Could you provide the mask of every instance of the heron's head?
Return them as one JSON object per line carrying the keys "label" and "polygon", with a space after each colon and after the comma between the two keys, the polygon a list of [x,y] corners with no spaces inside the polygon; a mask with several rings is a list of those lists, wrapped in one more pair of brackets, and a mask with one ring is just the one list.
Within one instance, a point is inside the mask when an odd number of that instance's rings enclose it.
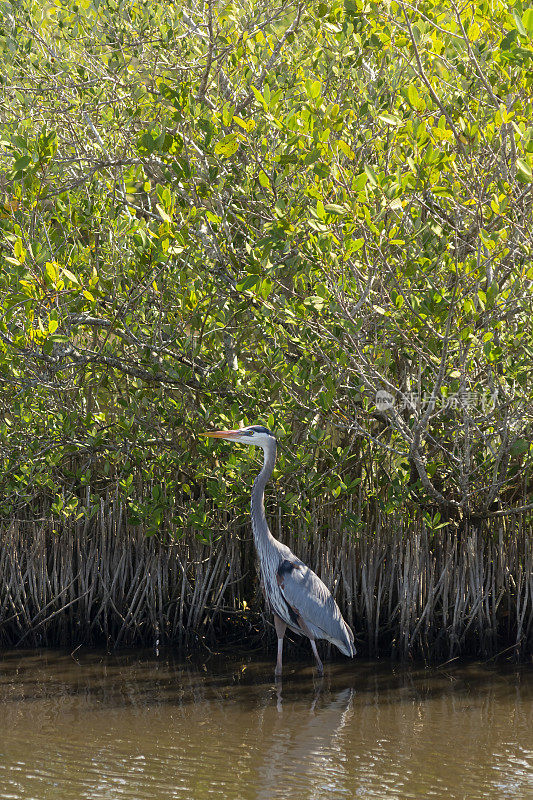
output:
{"label": "heron's head", "polygon": [[250,445],[260,446],[264,449],[268,449],[277,443],[274,434],[264,426],[256,425],[251,426],[233,430],[222,430],[206,432],[202,435]]}

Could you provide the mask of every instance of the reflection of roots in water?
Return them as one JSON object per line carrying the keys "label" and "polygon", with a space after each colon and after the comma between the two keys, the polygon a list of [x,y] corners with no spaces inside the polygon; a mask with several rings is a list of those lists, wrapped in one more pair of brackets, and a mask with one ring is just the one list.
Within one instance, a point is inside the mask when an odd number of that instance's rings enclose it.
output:
{"label": "reflection of roots in water", "polygon": [[[49,797],[49,786],[68,786],[68,798],[151,800],[156,797],[224,797],[245,800],[350,800],[355,797],[385,800],[432,797],[476,800],[533,799],[533,753],[531,742],[533,699],[533,669],[472,664],[433,670],[371,662],[329,664],[325,677],[319,679],[310,665],[289,667],[282,682],[273,683],[273,663],[219,658],[202,665],[130,652],[109,656],[80,649],[73,656],[55,651],[2,653],[0,660],[0,701],[4,736],[0,735],[0,797]],[[53,798],[67,797],[57,788]]]}

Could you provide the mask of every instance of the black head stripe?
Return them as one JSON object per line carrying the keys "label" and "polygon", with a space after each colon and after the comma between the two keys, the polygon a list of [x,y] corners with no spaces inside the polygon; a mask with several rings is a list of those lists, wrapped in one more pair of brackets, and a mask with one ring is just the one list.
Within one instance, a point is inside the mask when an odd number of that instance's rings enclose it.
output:
{"label": "black head stripe", "polygon": [[252,426],[251,426],[249,430],[250,430],[257,433],[263,433],[268,435],[273,436],[273,435],[269,429],[263,426],[256,425]]}

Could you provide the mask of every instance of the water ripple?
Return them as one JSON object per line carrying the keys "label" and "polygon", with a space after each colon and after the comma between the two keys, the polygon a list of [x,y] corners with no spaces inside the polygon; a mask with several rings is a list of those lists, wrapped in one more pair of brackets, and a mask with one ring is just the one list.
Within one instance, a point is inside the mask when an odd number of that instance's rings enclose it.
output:
{"label": "water ripple", "polygon": [[272,665],[223,659],[203,665],[185,665],[165,656],[157,661],[143,654],[112,656],[90,653],[75,662],[70,657],[55,653],[5,654],[0,662],[0,701],[2,705],[0,744],[0,800],[217,800],[343,800],[354,797],[366,800],[482,800],[532,800],[533,788],[533,671],[490,669],[474,665],[446,672],[395,669],[382,664],[331,665],[320,682],[309,668],[289,667],[283,685],[272,684]]}

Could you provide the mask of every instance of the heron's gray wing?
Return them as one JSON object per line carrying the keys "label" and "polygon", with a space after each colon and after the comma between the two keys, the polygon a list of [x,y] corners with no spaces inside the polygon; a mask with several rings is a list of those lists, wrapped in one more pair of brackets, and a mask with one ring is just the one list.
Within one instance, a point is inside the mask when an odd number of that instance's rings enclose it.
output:
{"label": "heron's gray wing", "polygon": [[278,569],[277,578],[281,594],[294,615],[298,618],[299,625],[303,632],[317,639],[324,638],[332,642],[348,655],[356,651],[353,647],[353,634],[344,621],[340,611],[329,590],[316,574],[299,560],[283,560]]}

